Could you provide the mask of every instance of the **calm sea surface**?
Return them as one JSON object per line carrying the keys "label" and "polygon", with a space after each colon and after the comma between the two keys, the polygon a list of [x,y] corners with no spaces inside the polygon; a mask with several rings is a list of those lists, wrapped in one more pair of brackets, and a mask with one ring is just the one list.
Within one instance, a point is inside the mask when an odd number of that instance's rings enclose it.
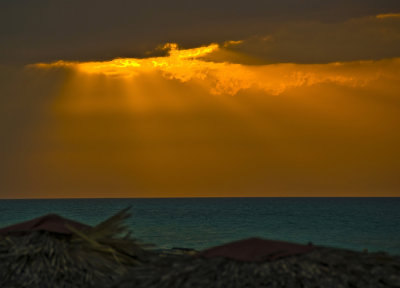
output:
{"label": "calm sea surface", "polygon": [[0,227],[23,221],[49,213],[56,213],[68,218],[94,225],[124,208],[131,206],[132,217],[129,222],[135,237],[145,242],[156,244],[160,248],[184,247],[202,249],[231,241],[253,236],[304,243],[311,242],[318,245],[324,245],[361,250],[366,248],[371,251],[384,251],[400,255],[400,198],[182,198],[180,199],[84,199],[40,200],[0,200]]}

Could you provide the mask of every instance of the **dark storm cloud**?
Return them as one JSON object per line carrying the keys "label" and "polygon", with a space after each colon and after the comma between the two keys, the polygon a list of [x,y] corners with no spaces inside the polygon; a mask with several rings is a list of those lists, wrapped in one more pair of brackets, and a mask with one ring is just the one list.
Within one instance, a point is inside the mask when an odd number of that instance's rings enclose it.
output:
{"label": "dark storm cloud", "polygon": [[[358,18],[353,18],[346,21],[333,23],[310,21],[293,22],[282,25],[279,29],[270,34],[262,36],[254,36],[243,40],[240,44],[227,47],[227,50],[231,52],[238,52],[249,56],[247,61],[243,56],[246,64],[262,64],[287,62],[298,63],[323,63],[341,61],[368,60],[377,60],[385,58],[394,58],[399,56],[400,46],[400,17],[391,16],[391,14],[381,14],[378,16],[370,16]],[[229,59],[237,63],[235,58]],[[232,58],[237,54],[232,53]],[[212,54],[209,60],[213,60]],[[219,58],[216,54],[214,58]]]}
{"label": "dark storm cloud", "polygon": [[228,40],[243,39],[253,35],[272,34],[288,22],[316,21],[326,23],[333,23],[376,14],[394,12],[399,10],[398,0],[375,1],[371,0],[331,1],[308,0],[304,1],[293,0],[273,1],[215,1],[207,0],[199,2],[181,1],[126,1],[120,0],[112,1],[56,1],[50,0],[28,1],[3,0],[0,5],[0,63],[31,63],[40,61],[105,59],[126,56],[144,56],[146,52],[165,42],[177,42],[186,47],[195,46],[212,42],[222,42]]}

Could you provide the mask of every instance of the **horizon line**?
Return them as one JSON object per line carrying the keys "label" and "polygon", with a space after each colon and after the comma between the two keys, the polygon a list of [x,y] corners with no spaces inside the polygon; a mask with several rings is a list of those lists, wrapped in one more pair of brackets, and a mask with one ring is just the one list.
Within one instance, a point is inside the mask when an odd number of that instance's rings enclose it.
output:
{"label": "horizon line", "polygon": [[240,199],[247,198],[400,198],[400,196],[210,196],[198,196],[196,197],[68,197],[46,198],[0,198],[0,201],[5,200],[104,200],[125,199],[223,199],[242,198]]}

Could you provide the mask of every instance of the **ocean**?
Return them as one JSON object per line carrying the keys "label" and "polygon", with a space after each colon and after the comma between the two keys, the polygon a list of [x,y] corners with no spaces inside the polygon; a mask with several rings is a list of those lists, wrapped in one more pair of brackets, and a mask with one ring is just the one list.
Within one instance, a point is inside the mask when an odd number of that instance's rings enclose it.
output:
{"label": "ocean", "polygon": [[159,249],[178,247],[192,248],[200,250],[232,241],[250,237],[260,237],[269,239],[289,241],[305,244],[311,242],[316,245],[322,245],[356,250],[381,251],[400,255],[400,198],[160,198],[158,199],[59,199],[17,200],[0,200],[0,227],[31,219],[49,213],[56,213],[64,217],[92,225],[96,224],[130,205],[132,216],[128,223],[132,230],[134,237],[146,243],[152,243]]}

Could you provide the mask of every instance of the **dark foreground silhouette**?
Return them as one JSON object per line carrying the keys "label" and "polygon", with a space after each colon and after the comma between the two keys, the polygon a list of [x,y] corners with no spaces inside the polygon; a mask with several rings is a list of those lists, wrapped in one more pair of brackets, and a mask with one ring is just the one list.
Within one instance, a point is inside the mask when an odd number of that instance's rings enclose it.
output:
{"label": "dark foreground silhouette", "polygon": [[154,250],[131,237],[128,229],[124,222],[130,215],[126,209],[94,227],[53,215],[49,215],[0,229],[0,287],[119,287],[123,288],[138,287],[262,287],[400,287],[400,256],[392,256],[385,253],[358,252],[340,249],[252,238],[226,244],[199,252],[189,249]]}

